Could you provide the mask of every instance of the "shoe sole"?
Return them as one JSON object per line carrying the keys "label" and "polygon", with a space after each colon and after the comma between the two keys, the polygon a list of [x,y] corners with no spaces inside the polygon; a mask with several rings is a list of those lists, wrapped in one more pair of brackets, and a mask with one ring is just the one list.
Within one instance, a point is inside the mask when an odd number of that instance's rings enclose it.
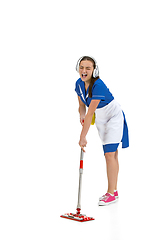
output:
{"label": "shoe sole", "polygon": [[[106,197],[102,198],[99,198],[99,201],[101,201]],[[120,196],[115,196],[115,199],[118,199],[119,197]]]}
{"label": "shoe sole", "polygon": [[106,206],[117,201],[117,199],[114,200],[110,202],[104,203],[106,202],[101,201],[97,204],[100,206]]}

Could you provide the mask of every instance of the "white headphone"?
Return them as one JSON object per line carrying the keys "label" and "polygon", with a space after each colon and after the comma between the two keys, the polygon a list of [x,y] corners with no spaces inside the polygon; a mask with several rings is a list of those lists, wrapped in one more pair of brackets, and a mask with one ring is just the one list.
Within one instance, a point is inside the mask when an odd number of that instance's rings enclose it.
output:
{"label": "white headphone", "polygon": [[[94,60],[96,66],[95,67],[94,71],[93,71],[93,76],[95,78],[99,76],[99,69],[96,60],[92,57],[91,56],[88,56],[89,57],[92,58]],[[79,65],[80,65],[80,63],[83,57],[85,57],[85,56],[83,56],[78,61],[76,66],[76,71],[79,72]],[[86,57],[87,57],[87,56]]]}

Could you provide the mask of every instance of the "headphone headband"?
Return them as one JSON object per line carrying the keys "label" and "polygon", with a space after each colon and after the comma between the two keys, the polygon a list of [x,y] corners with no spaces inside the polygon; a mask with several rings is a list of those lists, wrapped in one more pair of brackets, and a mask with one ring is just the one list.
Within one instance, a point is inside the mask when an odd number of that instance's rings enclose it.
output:
{"label": "headphone headband", "polygon": [[93,77],[95,78],[99,76],[99,69],[96,61],[93,57],[89,56],[83,56],[80,58],[79,59],[76,66],[76,71],[79,72],[79,67],[80,63],[83,58],[84,57],[88,57],[92,59],[95,63],[95,68],[93,72]]}

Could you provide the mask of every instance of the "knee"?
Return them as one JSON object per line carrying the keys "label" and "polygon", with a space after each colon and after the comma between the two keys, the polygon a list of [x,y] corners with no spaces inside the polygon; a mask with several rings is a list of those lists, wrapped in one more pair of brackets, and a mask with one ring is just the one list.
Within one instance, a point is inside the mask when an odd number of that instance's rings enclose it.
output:
{"label": "knee", "polygon": [[113,160],[115,157],[115,152],[107,152],[109,153],[105,153],[105,158],[107,162]]}

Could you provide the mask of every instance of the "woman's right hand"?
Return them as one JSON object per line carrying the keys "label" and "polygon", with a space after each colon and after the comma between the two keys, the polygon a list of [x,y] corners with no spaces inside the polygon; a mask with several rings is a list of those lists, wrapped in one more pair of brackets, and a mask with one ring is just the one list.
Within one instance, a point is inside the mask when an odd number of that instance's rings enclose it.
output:
{"label": "woman's right hand", "polygon": [[84,123],[85,116],[80,116],[80,122],[83,127]]}

